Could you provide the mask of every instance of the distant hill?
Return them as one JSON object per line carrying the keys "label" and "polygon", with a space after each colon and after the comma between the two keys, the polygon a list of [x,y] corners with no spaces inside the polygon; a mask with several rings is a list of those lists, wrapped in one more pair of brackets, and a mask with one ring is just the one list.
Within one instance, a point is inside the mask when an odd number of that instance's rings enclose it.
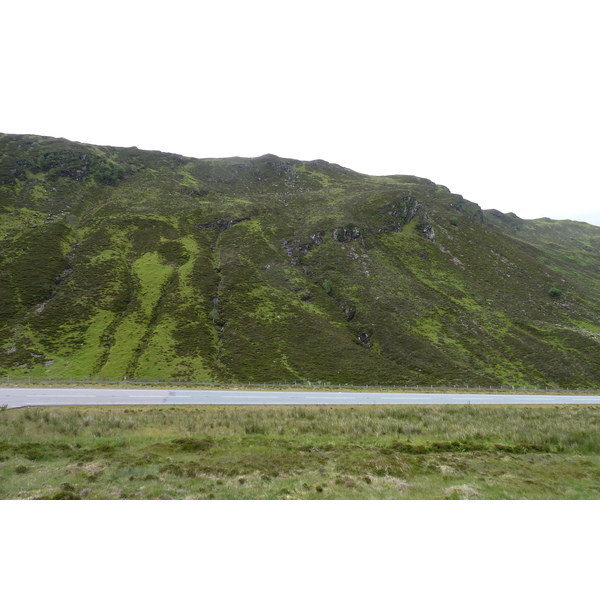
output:
{"label": "distant hill", "polygon": [[412,176],[370,177],[324,161],[305,162],[268,155],[257,158],[197,159],[130,148],[101,147],[30,135],[0,135],[0,376],[104,379],[203,380],[230,382],[320,381],[329,383],[524,386],[600,387],[600,227],[572,221],[527,220],[481,207],[428,180]]}

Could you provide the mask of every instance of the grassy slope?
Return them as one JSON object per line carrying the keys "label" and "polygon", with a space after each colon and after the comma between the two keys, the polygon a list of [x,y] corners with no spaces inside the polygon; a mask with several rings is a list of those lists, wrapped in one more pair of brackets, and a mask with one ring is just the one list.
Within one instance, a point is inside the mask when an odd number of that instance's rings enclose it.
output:
{"label": "grassy slope", "polygon": [[[409,176],[369,177],[320,161],[309,163],[268,156],[252,159],[197,160],[163,153],[92,146],[33,136],[0,136],[0,375],[21,376],[257,381],[303,380],[363,384],[383,383],[513,385],[528,384],[573,387],[600,386],[599,228],[575,222],[527,221],[493,211],[485,211],[433,182]],[[562,291],[560,296],[548,295],[552,287]]]}
{"label": "grassy slope", "polygon": [[533,407],[381,406],[377,407],[220,407],[50,408],[0,412],[0,498],[95,499],[128,498],[261,499],[598,499],[600,492],[599,408],[595,406]]}

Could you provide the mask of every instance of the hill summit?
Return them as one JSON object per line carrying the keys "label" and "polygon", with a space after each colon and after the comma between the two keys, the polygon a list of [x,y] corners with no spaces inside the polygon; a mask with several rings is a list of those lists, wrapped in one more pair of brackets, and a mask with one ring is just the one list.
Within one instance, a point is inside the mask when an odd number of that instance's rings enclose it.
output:
{"label": "hill summit", "polygon": [[256,158],[198,159],[131,148],[101,147],[35,135],[0,135],[0,376],[104,380],[136,379],[241,382],[305,381],[350,384],[536,386],[595,388],[600,386],[600,228],[575,221],[529,220],[481,207],[424,178],[409,176],[370,177],[324,161],[305,162],[268,155]]}

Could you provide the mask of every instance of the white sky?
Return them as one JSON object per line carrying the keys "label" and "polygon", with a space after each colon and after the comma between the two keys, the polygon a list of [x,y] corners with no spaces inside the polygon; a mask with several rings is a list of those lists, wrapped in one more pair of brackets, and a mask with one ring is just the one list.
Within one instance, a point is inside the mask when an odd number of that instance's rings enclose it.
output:
{"label": "white sky", "polygon": [[598,66],[600,51],[596,2],[589,0],[548,1],[372,0],[361,2],[331,0],[275,1],[265,0],[75,1],[22,0],[2,6],[0,48],[4,66],[0,89],[0,131],[55,136],[88,143],[161,150],[197,157],[276,155],[306,160],[321,158],[363,173],[419,175],[443,185],[484,207],[515,213],[524,218],[570,218],[600,224],[600,193],[595,181],[599,163],[600,101]]}

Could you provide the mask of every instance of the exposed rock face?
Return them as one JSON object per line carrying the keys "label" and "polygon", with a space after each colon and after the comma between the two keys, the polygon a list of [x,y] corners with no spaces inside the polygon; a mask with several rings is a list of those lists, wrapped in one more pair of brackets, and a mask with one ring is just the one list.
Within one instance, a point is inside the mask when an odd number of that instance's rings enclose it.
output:
{"label": "exposed rock face", "polygon": [[370,335],[366,332],[361,332],[358,336],[359,341],[363,344],[368,347],[369,347],[373,346],[370,340]]}
{"label": "exposed rock face", "polygon": [[[421,231],[424,236],[429,240],[432,242],[435,242],[435,234],[433,226],[430,222],[426,221],[425,222],[421,224]],[[424,214],[424,218],[427,219],[426,214]]]}

